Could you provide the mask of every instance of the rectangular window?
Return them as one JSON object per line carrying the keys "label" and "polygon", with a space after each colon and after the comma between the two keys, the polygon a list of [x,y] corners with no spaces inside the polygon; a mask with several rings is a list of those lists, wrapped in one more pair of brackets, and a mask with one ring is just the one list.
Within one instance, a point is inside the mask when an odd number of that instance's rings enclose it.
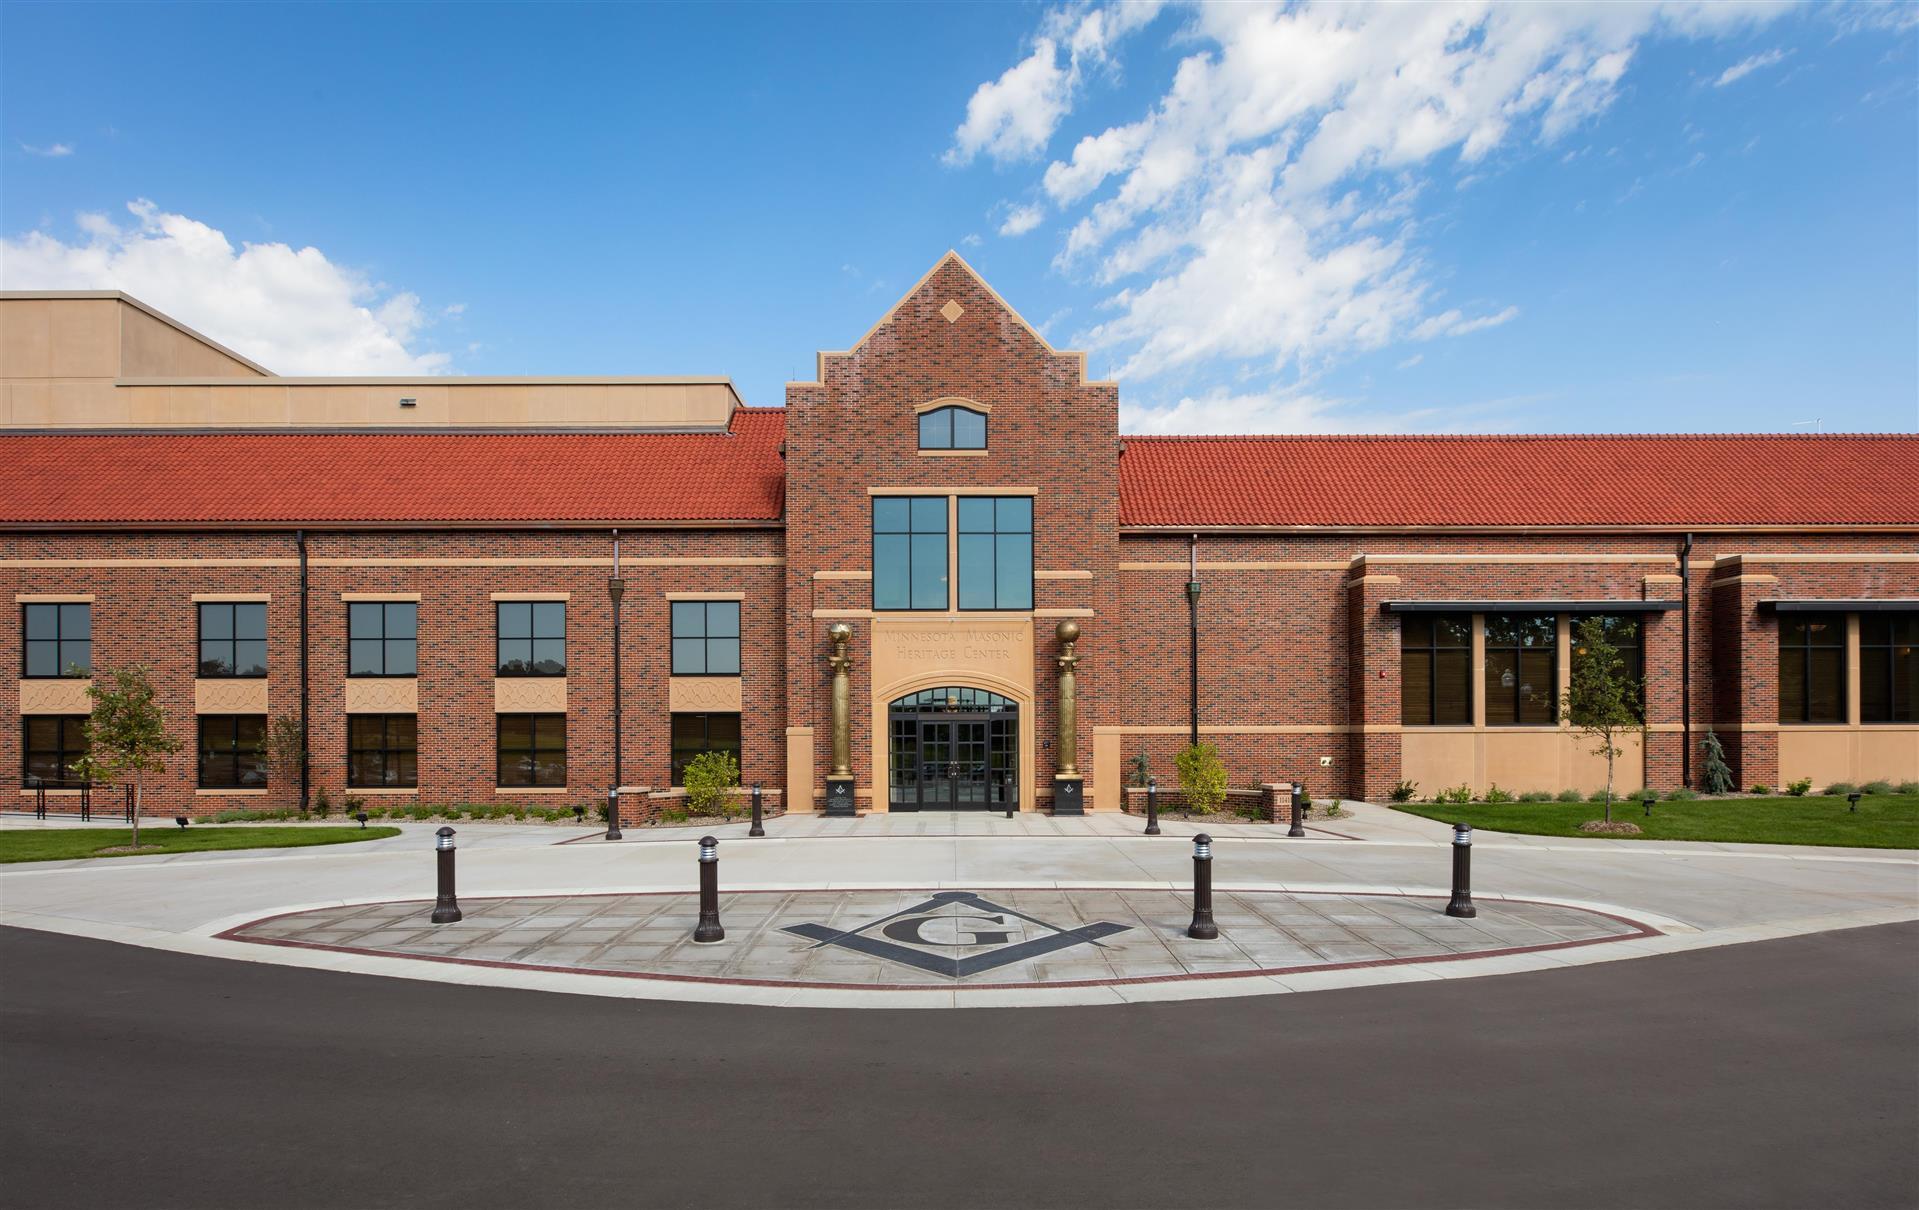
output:
{"label": "rectangular window", "polygon": [[417,602],[349,602],[349,677],[412,677],[417,675]]}
{"label": "rectangular window", "polygon": [[202,678],[258,678],[267,676],[266,604],[255,602],[203,602],[198,605],[198,676]]}
{"label": "rectangular window", "polygon": [[565,714],[502,714],[497,717],[497,784],[501,786],[528,787],[564,787],[567,783],[566,718]]}
{"label": "rectangular window", "polygon": [[1643,719],[1645,696],[1643,652],[1640,618],[1628,615],[1592,615],[1588,617],[1574,617],[1571,621],[1571,654],[1574,670],[1579,668],[1587,652],[1580,640],[1580,626],[1588,620],[1597,620],[1603,627],[1606,639],[1618,651],[1624,673],[1636,686],[1635,698],[1639,714]]}
{"label": "rectangular window", "polygon": [[1033,503],[1030,497],[960,497],[957,502],[959,541],[958,555],[959,605],[962,610],[1027,610],[1033,608]]}
{"label": "rectangular window", "polygon": [[713,713],[678,713],[671,716],[671,785],[683,785],[685,767],[694,757],[709,751],[731,752],[737,763],[741,753],[740,715]]}
{"label": "rectangular window", "polygon": [[949,607],[947,498],[943,497],[876,497],[873,501],[873,607],[877,610],[942,610]]}
{"label": "rectangular window", "polygon": [[566,603],[561,601],[496,602],[497,675],[501,677],[565,676]]}
{"label": "rectangular window", "polygon": [[41,782],[51,785],[82,781],[72,765],[87,753],[85,730],[89,716],[23,716],[23,788],[33,788]]}
{"label": "rectangular window", "polygon": [[91,604],[83,603],[30,603],[22,605],[24,645],[23,673],[26,678],[48,678],[91,675]]}
{"label": "rectangular window", "polygon": [[1870,724],[1911,723],[1919,720],[1914,701],[1919,700],[1919,658],[1915,658],[1914,649],[1919,643],[1919,613],[1865,613],[1861,615],[1860,672],[1861,722]]}
{"label": "rectangular window", "polygon": [[1779,719],[1780,723],[1842,724],[1846,721],[1845,650],[1845,614],[1780,614],[1779,625]]}
{"label": "rectangular window", "polygon": [[410,714],[353,714],[348,716],[348,765],[347,782],[350,787],[395,787],[408,788],[417,786],[417,716]]}
{"label": "rectangular window", "polygon": [[1471,616],[1466,614],[1406,614],[1402,621],[1402,724],[1407,725],[1471,725]]}
{"label": "rectangular window", "polygon": [[1555,726],[1558,717],[1557,652],[1557,617],[1553,614],[1494,614],[1486,616],[1485,657],[1486,724],[1493,726]]}
{"label": "rectangular window", "polygon": [[741,671],[740,626],[741,604],[736,601],[673,601],[671,607],[672,676],[739,676]]}
{"label": "rectangular window", "polygon": [[264,743],[266,716],[246,715],[201,715],[199,719],[199,762],[198,783],[201,788],[237,789],[264,789],[268,783]]}

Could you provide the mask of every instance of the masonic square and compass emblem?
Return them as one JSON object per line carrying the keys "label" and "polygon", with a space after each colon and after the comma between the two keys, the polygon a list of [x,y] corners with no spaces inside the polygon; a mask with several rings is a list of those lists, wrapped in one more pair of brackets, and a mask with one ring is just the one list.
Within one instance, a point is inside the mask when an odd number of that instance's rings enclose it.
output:
{"label": "masonic square and compass emblem", "polygon": [[1129,930],[1132,926],[1102,920],[1065,929],[993,902],[971,891],[936,892],[922,902],[845,931],[810,922],[786,927],[783,931],[817,942],[814,948],[832,945],[953,978],[962,978],[1081,945],[1099,945],[1099,939]]}

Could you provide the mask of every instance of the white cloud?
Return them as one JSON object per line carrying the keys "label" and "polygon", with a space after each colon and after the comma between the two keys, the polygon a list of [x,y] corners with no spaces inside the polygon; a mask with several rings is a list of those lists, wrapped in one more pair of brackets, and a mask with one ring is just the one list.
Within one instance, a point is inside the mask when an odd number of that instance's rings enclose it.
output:
{"label": "white cloud", "polygon": [[443,308],[442,314],[451,317],[456,317],[464,314],[467,308],[465,303],[450,304]]}
{"label": "white cloud", "polygon": [[1364,433],[1455,431],[1461,414],[1453,408],[1424,408],[1391,413],[1361,407],[1352,402],[1301,390],[1248,394],[1219,389],[1197,396],[1185,396],[1169,406],[1141,406],[1122,398],[1119,427],[1122,434],[1161,435],[1226,433],[1246,435]]}
{"label": "white cloud", "polygon": [[1424,353],[1416,353],[1398,363],[1397,368],[1401,370],[1408,370],[1417,366],[1423,362],[1424,358]]}
{"label": "white cloud", "polygon": [[59,158],[74,155],[75,149],[71,144],[57,142],[43,146],[31,145],[21,141],[19,145],[24,152],[30,155],[48,158]]}
{"label": "white cloud", "polygon": [[961,245],[968,247],[977,247],[983,245],[983,238],[977,233],[969,233],[961,239]]}
{"label": "white cloud", "polygon": [[1723,88],[1757,71],[1783,62],[1792,53],[1775,48],[1746,58],[1725,69],[1714,81],[1714,87]]}
{"label": "white cloud", "polygon": [[243,244],[237,252],[221,231],[142,199],[127,204],[134,221],[122,227],[103,214],[82,214],[75,219],[82,237],[69,243],[39,231],[0,240],[0,286],[10,289],[111,289],[124,291],[283,375],[435,374],[447,371],[448,355],[413,348],[429,318],[417,295],[374,284],[310,247],[295,249],[284,243]]}
{"label": "white cloud", "polygon": [[[1120,376],[1273,374],[1298,380],[1351,353],[1398,343],[1456,337],[1512,321],[1518,310],[1495,303],[1478,315],[1443,305],[1422,241],[1416,201],[1437,175],[1482,172],[1490,156],[1554,144],[1588,124],[1617,100],[1642,42],[1661,37],[1708,38],[1752,29],[1783,10],[1778,4],[1746,3],[1357,5],[1309,0],[1303,3],[1186,3],[1173,44],[1189,49],[1157,97],[1141,111],[1084,132],[1039,174],[1043,199],[1068,217],[1054,266],[1106,289],[1102,319],[1073,337],[1114,359]],[[1075,57],[1068,34],[1083,9],[1046,14],[1035,35],[1047,54],[1025,60],[976,93],[949,159],[962,164],[983,150],[1003,162],[1037,154],[1065,124],[1089,51]],[[1029,106],[1024,127],[982,106],[1010,99],[1005,83],[1024,67],[1036,80],[1044,65],[1051,88]],[[1100,61],[1111,70],[1117,47],[1101,41]]]}
{"label": "white cloud", "polygon": [[1045,210],[1043,206],[1035,204],[1012,206],[998,230],[1002,236],[1014,237],[1026,234],[1039,226],[1045,216]]}

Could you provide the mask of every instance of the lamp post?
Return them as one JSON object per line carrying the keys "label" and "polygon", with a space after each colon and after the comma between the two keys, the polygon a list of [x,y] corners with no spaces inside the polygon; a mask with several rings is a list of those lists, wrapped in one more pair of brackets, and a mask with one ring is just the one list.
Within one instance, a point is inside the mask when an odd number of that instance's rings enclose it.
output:
{"label": "lamp post", "polygon": [[1208,834],[1200,833],[1193,837],[1193,916],[1187,932],[1188,938],[1208,940],[1217,939],[1219,934],[1212,910],[1211,838]]}
{"label": "lamp post", "polygon": [[693,938],[695,944],[710,944],[722,941],[725,935],[719,916],[717,875],[717,840],[710,835],[699,839],[698,867],[699,873],[699,916]]}
{"label": "lamp post", "polygon": [[457,922],[464,918],[455,894],[455,830],[448,826],[442,826],[436,833],[437,897],[430,921],[435,924]]}
{"label": "lamp post", "polygon": [[1470,892],[1470,868],[1472,829],[1470,825],[1462,822],[1454,824],[1454,835],[1452,843],[1452,881],[1451,896],[1444,912],[1449,917],[1471,918],[1476,917],[1476,909],[1472,902]]}
{"label": "lamp post", "polygon": [[613,786],[609,791],[607,840],[614,841],[622,839],[619,823],[618,790],[623,780],[622,750],[623,746],[621,662],[622,630],[621,622],[624,581],[619,575],[618,554],[618,536],[615,530],[615,556],[614,575],[607,580],[612,616],[613,722]]}
{"label": "lamp post", "polygon": [[1158,790],[1156,777],[1149,777],[1147,786],[1146,805],[1147,820],[1143,835],[1160,835],[1161,831],[1158,820],[1157,803]]}
{"label": "lamp post", "polygon": [[605,839],[610,840],[621,840],[623,836],[619,824],[619,789],[617,785],[609,788],[607,795],[608,828]]}

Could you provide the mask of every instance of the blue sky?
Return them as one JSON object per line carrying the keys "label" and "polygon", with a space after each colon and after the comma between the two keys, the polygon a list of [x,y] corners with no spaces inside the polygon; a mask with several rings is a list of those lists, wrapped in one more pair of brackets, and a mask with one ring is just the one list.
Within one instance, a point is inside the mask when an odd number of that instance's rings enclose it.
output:
{"label": "blue sky", "polygon": [[1119,375],[1130,431],[1683,431],[1919,429],[1919,64],[1913,8],[1881,6],[1308,7],[1104,5],[509,7],[9,5],[0,24],[0,285],[126,289],[283,373],[730,374],[750,403],[780,403],[785,379],[811,376],[813,351],[852,342],[949,246],[959,250],[1057,346],[1089,348],[1095,373]]}

